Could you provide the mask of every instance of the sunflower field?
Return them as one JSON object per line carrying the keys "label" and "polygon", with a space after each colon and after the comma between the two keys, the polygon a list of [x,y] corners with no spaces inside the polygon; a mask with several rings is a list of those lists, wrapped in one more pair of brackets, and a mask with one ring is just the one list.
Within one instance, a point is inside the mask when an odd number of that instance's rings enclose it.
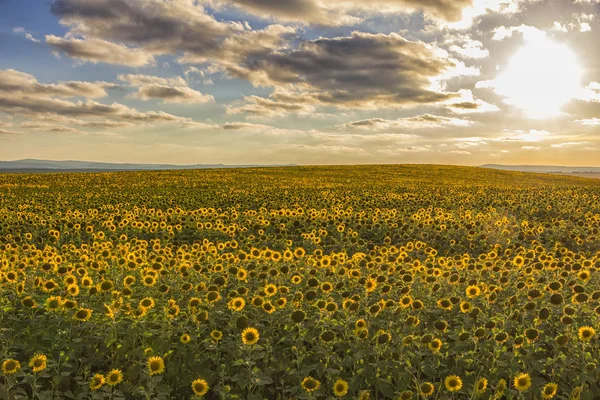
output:
{"label": "sunflower field", "polygon": [[0,399],[362,399],[600,399],[600,180],[441,166],[339,166],[110,173],[0,174]]}

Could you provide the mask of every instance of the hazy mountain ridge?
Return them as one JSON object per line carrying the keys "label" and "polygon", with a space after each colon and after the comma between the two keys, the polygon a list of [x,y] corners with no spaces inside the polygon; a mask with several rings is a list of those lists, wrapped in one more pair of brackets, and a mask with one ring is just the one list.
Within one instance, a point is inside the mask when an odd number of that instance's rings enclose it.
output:
{"label": "hazy mountain ridge", "polygon": [[483,168],[522,172],[545,173],[570,174],[600,174],[600,167],[584,167],[586,166],[578,167],[557,166],[541,165],[512,165],[490,164],[486,164],[481,166]]}
{"label": "hazy mountain ridge", "polygon": [[23,160],[5,161],[0,161],[0,171],[27,171],[27,170],[40,171],[119,171],[167,170],[211,169],[226,168],[246,168],[272,166],[292,166],[295,164],[275,165],[256,165],[246,164],[236,165],[214,164],[201,164],[185,165],[163,164],[114,163],[81,161],[69,160],[61,161],[30,159],[21,159]]}

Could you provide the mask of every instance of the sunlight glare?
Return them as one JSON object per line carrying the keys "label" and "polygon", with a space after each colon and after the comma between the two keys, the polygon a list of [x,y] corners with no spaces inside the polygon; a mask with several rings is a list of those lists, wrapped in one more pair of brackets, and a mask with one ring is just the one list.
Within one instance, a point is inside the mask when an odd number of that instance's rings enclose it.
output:
{"label": "sunlight glare", "polygon": [[537,118],[549,117],[559,114],[562,107],[570,100],[577,97],[581,91],[582,70],[574,53],[567,46],[553,42],[544,35],[536,35],[528,38],[528,43],[517,52],[510,61],[504,73],[493,82],[498,93],[506,98],[505,103],[517,106],[525,111],[530,117]]}

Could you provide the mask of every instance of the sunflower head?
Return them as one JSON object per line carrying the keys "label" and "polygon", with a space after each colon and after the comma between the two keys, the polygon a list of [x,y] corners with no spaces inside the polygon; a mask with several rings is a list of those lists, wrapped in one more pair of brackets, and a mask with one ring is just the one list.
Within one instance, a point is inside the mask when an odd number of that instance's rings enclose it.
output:
{"label": "sunflower head", "polygon": [[442,346],[442,341],[439,339],[433,339],[428,345],[429,349],[435,352],[441,351],[440,350]]}
{"label": "sunflower head", "polygon": [[106,376],[106,383],[110,386],[114,386],[120,383],[123,379],[123,374],[121,370],[119,369],[112,369]]}
{"label": "sunflower head", "polygon": [[347,382],[340,378],[335,381],[335,382],[333,386],[333,392],[335,396],[340,397],[341,397],[347,394],[349,386]]}
{"label": "sunflower head", "polygon": [[455,392],[461,389],[463,384],[461,379],[460,377],[455,375],[451,375],[451,376],[446,377],[444,381],[444,384],[447,390],[451,392]]}
{"label": "sunflower head", "polygon": [[555,383],[547,383],[542,389],[541,394],[543,399],[550,399],[555,396],[558,390],[558,385]]}
{"label": "sunflower head", "polygon": [[589,341],[592,339],[596,332],[595,331],[592,327],[588,326],[585,326],[578,329],[578,337],[583,341]]}
{"label": "sunflower head", "polygon": [[296,310],[291,313],[291,318],[295,323],[299,323],[303,322],[306,316],[305,312],[301,310]]}
{"label": "sunflower head", "polygon": [[152,356],[154,357],[150,357],[147,361],[147,365],[149,373],[150,376],[163,373],[165,369],[165,366],[163,358],[159,356]]}
{"label": "sunflower head", "polygon": [[219,341],[222,339],[223,335],[222,331],[216,330],[212,330],[214,331],[211,331],[210,335],[213,340],[218,342]]}
{"label": "sunflower head", "polygon": [[92,378],[89,386],[92,391],[94,391],[99,389],[106,383],[105,378],[103,375],[96,373]]}
{"label": "sunflower head", "polygon": [[185,333],[181,335],[180,340],[181,343],[186,344],[190,342],[191,338],[189,334]]}
{"label": "sunflower head", "polygon": [[202,379],[198,379],[194,380],[191,385],[194,392],[196,396],[201,396],[205,395],[208,391],[209,390],[209,386],[206,380]]}
{"label": "sunflower head", "polygon": [[435,389],[433,384],[429,382],[425,382],[421,384],[420,389],[420,393],[422,397],[426,398],[432,395]]}
{"label": "sunflower head", "polygon": [[92,309],[81,308],[73,315],[73,319],[80,321],[88,321],[91,317],[92,313]]}
{"label": "sunflower head", "polygon": [[522,373],[514,377],[513,381],[513,385],[516,390],[523,392],[521,391],[526,391],[531,385],[531,379],[528,373]]}
{"label": "sunflower head", "polygon": [[47,356],[43,354],[39,353],[30,358],[29,365],[33,372],[39,372],[44,370],[47,366]]}
{"label": "sunflower head", "polygon": [[251,327],[247,327],[242,333],[242,342],[247,345],[252,345],[257,343],[259,339],[259,333],[257,329]]}
{"label": "sunflower head", "polygon": [[313,392],[319,389],[320,385],[321,385],[320,381],[309,376],[304,378],[301,384],[302,388],[308,392]]}
{"label": "sunflower head", "polygon": [[483,394],[486,390],[488,385],[488,380],[484,377],[482,377],[478,379],[475,384],[475,394],[479,395]]}
{"label": "sunflower head", "polygon": [[2,363],[2,367],[1,368],[4,375],[11,375],[15,373],[19,370],[21,366],[19,361],[17,360],[11,359],[7,359]]}

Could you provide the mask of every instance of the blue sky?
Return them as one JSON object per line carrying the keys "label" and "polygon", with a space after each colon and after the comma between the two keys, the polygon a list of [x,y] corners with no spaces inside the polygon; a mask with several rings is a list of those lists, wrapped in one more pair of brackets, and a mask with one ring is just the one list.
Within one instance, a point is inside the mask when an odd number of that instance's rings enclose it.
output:
{"label": "blue sky", "polygon": [[482,163],[600,165],[600,57],[597,53],[600,7],[598,0],[422,0],[292,0],[288,2],[257,0],[2,0],[0,9],[0,160],[25,158],[72,159],[121,162],[192,163],[297,163],[301,164],[380,163],[440,163],[474,165]]}

